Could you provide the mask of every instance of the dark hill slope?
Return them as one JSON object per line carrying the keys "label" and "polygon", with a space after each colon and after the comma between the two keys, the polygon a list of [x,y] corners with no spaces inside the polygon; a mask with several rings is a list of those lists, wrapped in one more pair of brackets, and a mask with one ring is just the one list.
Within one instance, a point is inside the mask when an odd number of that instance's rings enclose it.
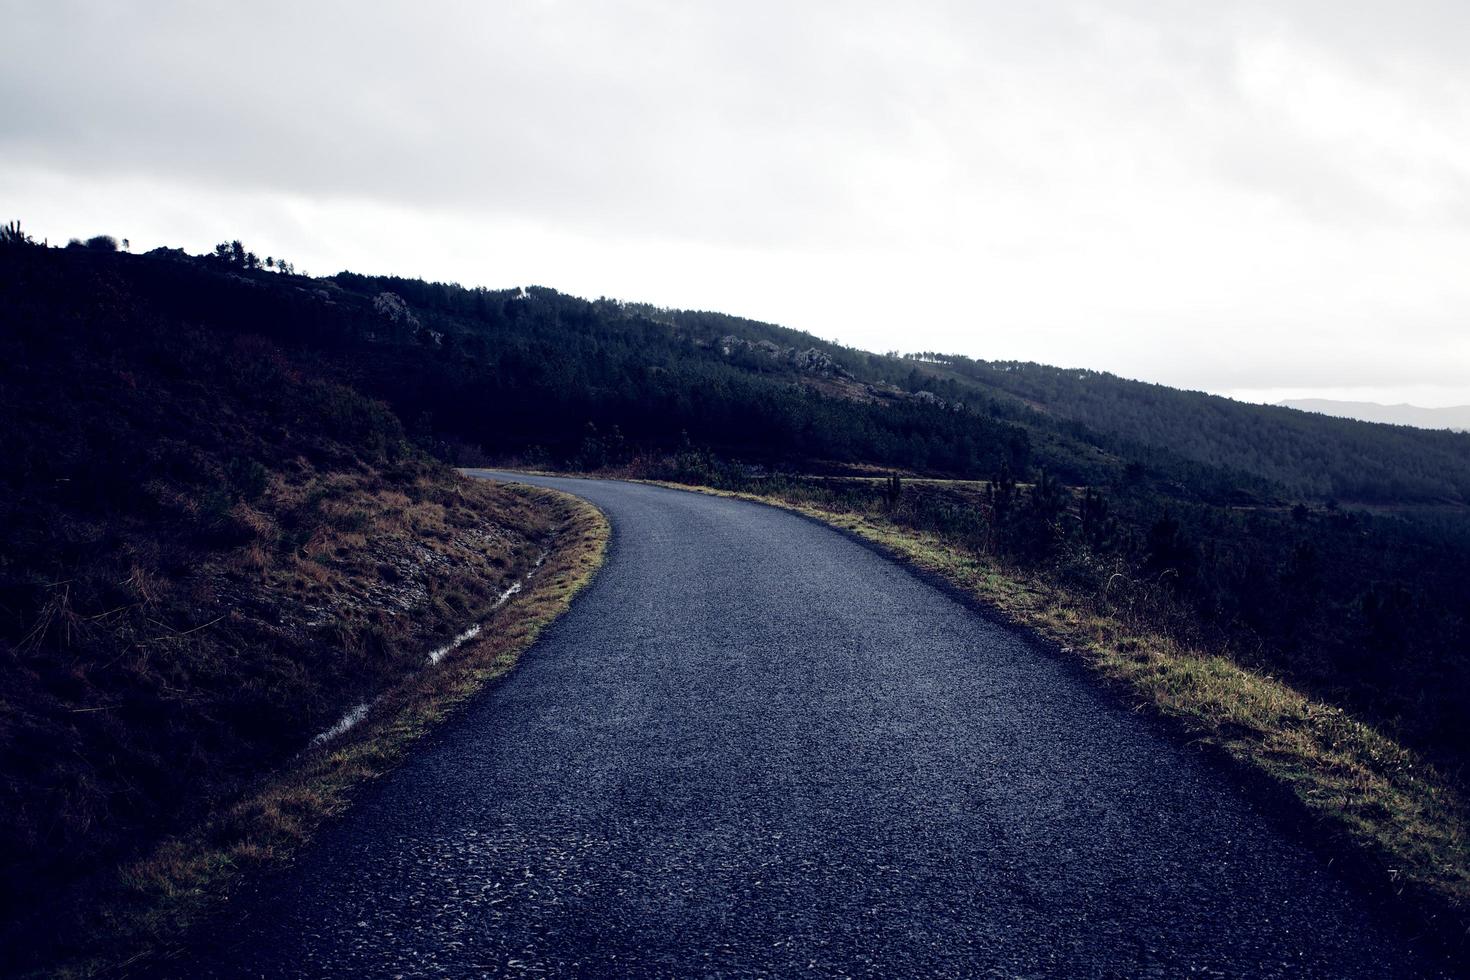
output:
{"label": "dark hill slope", "polygon": [[427,651],[492,607],[500,591],[539,555],[551,516],[524,495],[465,480],[411,447],[390,409],[324,376],[308,348],[288,352],[253,329],[252,295],[276,290],[179,266],[185,280],[213,293],[211,318],[184,315],[166,287],[175,264],[131,256],[0,246],[0,665],[0,922],[15,923],[17,911],[196,818],[304,746],[351,707],[422,664]]}
{"label": "dark hill slope", "polygon": [[1256,475],[1302,495],[1377,503],[1406,502],[1470,503],[1470,434],[1421,430],[1344,419],[1277,406],[1251,405],[1212,395],[1123,379],[1107,373],[1018,362],[984,362],[957,356],[927,354],[912,360],[927,374],[969,385],[993,397],[1008,396],[1065,420],[1084,421],[1089,428],[1120,445],[1162,449],[1205,465]]}
{"label": "dark hill slope", "polygon": [[216,261],[171,254],[103,256],[118,277],[162,316],[215,329],[248,330],[290,349],[306,351],[337,378],[389,403],[421,442],[436,438],[474,445],[493,455],[537,451],[556,462],[584,461],[591,422],[598,453],[675,448],[687,441],[751,460],[858,462],[973,476],[1032,464],[1028,432],[1020,426],[910,398],[859,399],[799,382],[839,380],[756,355],[726,356],[717,346],[671,323],[609,301],[588,302],[545,289],[493,291],[345,274],[324,281],[240,269]]}
{"label": "dark hill slope", "polygon": [[1266,479],[1190,460],[1165,448],[1148,449],[1146,462],[1118,440],[1099,436],[1080,423],[1028,409],[1009,396],[934,377],[902,359],[844,348],[792,330],[713,313],[663,310],[605,300],[585,301],[542,288],[496,292],[421,281],[341,274],[331,281],[362,304],[397,297],[432,350],[385,343],[378,333],[372,357],[355,357],[349,369],[355,383],[390,402],[422,431],[475,446],[493,458],[529,454],[529,460],[586,468],[692,444],[750,462],[806,469],[832,464],[863,464],[955,477],[990,478],[1006,467],[1017,474],[1045,469],[1066,483],[1104,485],[1147,473],[1186,496],[1222,500],[1241,489],[1266,497],[1281,491]]}
{"label": "dark hill slope", "polygon": [[1241,490],[1256,498],[1331,497],[1378,504],[1470,502],[1470,435],[1359,423],[1124,380],[1104,373],[931,355],[902,358],[853,350],[786,328],[713,313],[580,299],[543,288],[495,291],[397,278],[342,274],[322,281],[249,270],[175,253],[151,257],[109,256],[120,275],[163,313],[186,321],[260,332],[286,346],[311,350],[341,378],[390,403],[417,438],[469,445],[493,457],[517,455],[582,466],[695,444],[727,456],[770,465],[864,464],[951,476],[991,478],[1004,466],[1019,474],[1044,468],[1068,484],[1108,485],[1145,477],[1175,496],[1224,502]]}
{"label": "dark hill slope", "polygon": [[[394,279],[371,279],[343,274],[334,283],[365,299],[388,293],[406,299],[417,322],[434,337],[432,355],[400,345],[351,366],[355,382],[400,407],[405,418],[443,436],[475,445],[492,455],[534,452],[555,463],[593,466],[641,451],[667,451],[689,442],[734,457],[771,464],[862,463],[959,475],[991,473],[1006,465],[1020,470],[1033,463],[1031,436],[1025,429],[979,414],[901,397],[899,392],[860,397],[840,363],[776,343],[777,357],[753,345],[722,348],[718,340],[731,329],[726,322],[700,330],[690,329],[689,318],[606,301],[588,302],[545,289],[496,293]],[[781,333],[773,328],[740,337],[759,341]]]}
{"label": "dark hill slope", "polygon": [[[708,312],[663,310],[643,305],[584,301],[546,289],[494,292],[419,281],[342,274],[333,282],[366,299],[390,291],[463,356],[463,376],[446,379],[439,366],[397,363],[370,384],[409,416],[496,454],[539,446],[555,461],[583,455],[586,422],[596,419],[605,437],[614,425],[627,446],[668,448],[687,438],[728,454],[770,463],[859,462],[956,476],[991,477],[1002,463],[1017,471],[1044,468],[1067,483],[1105,485],[1143,471],[1172,492],[1191,498],[1223,500],[1241,489],[1255,496],[1332,498],[1378,503],[1470,503],[1470,435],[1412,430],[1337,419],[1121,379],[1104,373],[930,355],[900,358],[850,349],[786,328]],[[487,408],[531,402],[538,407],[533,417]]]}

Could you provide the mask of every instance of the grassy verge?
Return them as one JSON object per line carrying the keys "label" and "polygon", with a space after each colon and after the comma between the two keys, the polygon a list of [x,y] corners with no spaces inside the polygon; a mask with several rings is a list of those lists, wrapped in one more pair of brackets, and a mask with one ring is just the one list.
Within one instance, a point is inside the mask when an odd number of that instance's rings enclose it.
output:
{"label": "grassy verge", "polygon": [[37,975],[85,976],[147,974],[150,966],[181,951],[191,927],[226,907],[231,889],[246,874],[289,860],[324,821],[344,811],[363,785],[394,768],[424,734],[453,714],[489,682],[508,672],[549,623],[559,616],[600,567],[609,535],[607,520],[592,505],[554,490],[523,488],[555,512],[558,529],[551,550],[517,595],[484,620],[482,632],[439,662],[383,692],[362,721],[343,736],[303,752],[288,768],[266,778],[256,789],[190,831],[168,839],[112,876],[70,940],[74,944],[63,959],[36,970]]}
{"label": "grassy verge", "polygon": [[937,535],[917,531],[870,514],[829,510],[804,501],[672,484],[662,484],[777,505],[846,531],[980,602],[1007,621],[1034,632],[1078,660],[1136,706],[1155,712],[1191,739],[1223,756],[1248,780],[1295,808],[1308,822],[1312,833],[1359,876],[1382,888],[1411,921],[1425,924],[1463,956],[1470,919],[1470,810],[1449,780],[1411,751],[1335,706],[1311,699],[1279,679],[1246,669],[1227,658],[1190,649],[1162,636],[1139,631],[1095,610],[1088,598],[1070,594],[1041,579],[958,548]]}

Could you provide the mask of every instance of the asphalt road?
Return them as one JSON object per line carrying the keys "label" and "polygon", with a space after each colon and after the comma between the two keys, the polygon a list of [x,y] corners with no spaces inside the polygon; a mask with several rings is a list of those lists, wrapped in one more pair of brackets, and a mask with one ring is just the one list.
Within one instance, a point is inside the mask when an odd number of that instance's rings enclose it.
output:
{"label": "asphalt road", "polygon": [[901,568],[841,535],[778,509],[627,483],[526,478],[572,491],[603,507],[615,526],[609,560],[597,579],[519,665],[320,838],[299,864],[246,903],[249,918],[183,967],[190,976],[948,976],[1414,976],[1427,971],[1409,941],[1378,921],[1371,904],[1295,843],[1197,754],[1111,702],[1065,661],[998,627]]}

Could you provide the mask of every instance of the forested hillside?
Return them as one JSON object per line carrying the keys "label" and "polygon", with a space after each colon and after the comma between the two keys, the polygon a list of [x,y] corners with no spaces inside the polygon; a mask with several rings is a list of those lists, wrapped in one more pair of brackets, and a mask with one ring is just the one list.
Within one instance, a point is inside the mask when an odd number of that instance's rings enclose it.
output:
{"label": "forested hillside", "polygon": [[1211,395],[1123,379],[1107,373],[1016,362],[989,362],[929,353],[909,358],[936,377],[956,379],[990,394],[1004,394],[1061,419],[1080,421],[1117,446],[1132,446],[1135,453],[1162,448],[1199,463],[1256,475],[1304,496],[1370,502],[1470,502],[1470,434],[1365,423],[1277,406],[1250,405]]}
{"label": "forested hillside", "polygon": [[523,453],[561,463],[611,461],[640,450],[667,450],[686,440],[754,463],[862,463],[968,478],[990,477],[1003,462],[1015,472],[1042,468],[1071,484],[1095,484],[1147,478],[1187,497],[1225,500],[1237,496],[1395,503],[1464,503],[1470,500],[1470,435],[1366,424],[1120,379],[1103,373],[930,355],[894,357],[849,349],[785,328],[707,312],[672,311],[608,300],[589,302],[541,288],[496,293],[441,284],[343,274],[332,282],[365,299],[388,293],[405,299],[419,321],[462,357],[450,376],[415,357],[372,363],[368,383],[427,427],[494,453]]}
{"label": "forested hillside", "polygon": [[933,355],[895,357],[852,350],[785,328],[707,312],[673,311],[603,299],[589,302],[544,288],[493,290],[345,273],[323,280],[247,267],[227,248],[206,259],[166,250],[149,256],[107,255],[134,287],[171,316],[250,327],[289,345],[310,344],[345,379],[393,405],[417,439],[485,457],[587,467],[695,445],[752,464],[778,468],[865,465],[965,478],[1043,470],[1072,485],[1151,481],[1185,498],[1220,501],[1330,499],[1384,503],[1462,503],[1470,499],[1470,435],[1379,426],[1180,391],[1092,372]]}
{"label": "forested hillside", "polygon": [[[174,264],[88,249],[61,251],[0,239],[0,730],[0,972],[9,975],[11,954],[54,926],[55,901],[66,889],[201,817],[300,751],[352,707],[423,668],[425,654],[486,613],[543,553],[554,514],[521,493],[462,478],[412,445],[391,409],[330,377],[307,345],[288,350],[254,330],[247,296],[266,291],[250,281],[134,274],[176,269]],[[159,299],[188,281],[197,300],[214,289],[210,315],[181,315]]]}

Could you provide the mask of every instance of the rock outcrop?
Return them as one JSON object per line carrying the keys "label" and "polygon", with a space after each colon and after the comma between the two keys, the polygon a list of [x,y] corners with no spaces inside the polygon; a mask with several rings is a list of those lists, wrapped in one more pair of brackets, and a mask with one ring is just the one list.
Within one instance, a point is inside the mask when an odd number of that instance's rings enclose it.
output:
{"label": "rock outcrop", "polygon": [[792,347],[783,347],[769,340],[750,340],[733,335],[726,335],[720,339],[717,345],[723,355],[728,357],[738,352],[749,352],[766,356],[775,361],[786,364],[803,373],[832,378],[851,378],[850,373],[843,368],[826,352],[813,348],[802,350]]}

